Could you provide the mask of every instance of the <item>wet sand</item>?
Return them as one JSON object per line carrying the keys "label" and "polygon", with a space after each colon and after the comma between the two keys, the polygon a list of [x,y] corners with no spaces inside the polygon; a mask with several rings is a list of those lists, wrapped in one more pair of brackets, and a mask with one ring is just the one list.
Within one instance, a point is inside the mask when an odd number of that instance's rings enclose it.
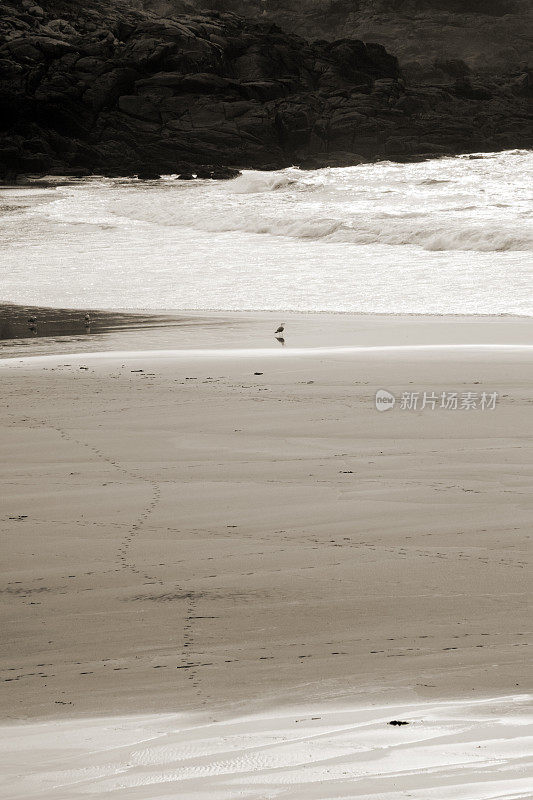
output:
{"label": "wet sand", "polygon": [[10,357],[14,355],[32,355],[50,352],[59,352],[69,347],[77,352],[94,351],[102,347],[102,337],[106,340],[103,346],[107,349],[113,349],[113,334],[119,336],[122,343],[128,340],[128,333],[149,335],[152,330],[172,328],[195,323],[188,315],[174,312],[157,313],[153,312],[111,311],[88,309],[61,309],[13,305],[0,302],[0,357]]}
{"label": "wet sand", "polygon": [[[231,800],[236,797],[259,799],[274,797],[308,800],[339,798],[358,800],[403,800],[408,797],[426,800],[529,800],[531,783],[530,762],[533,748],[529,734],[533,716],[528,710],[528,696],[508,696],[495,700],[355,706],[309,705],[212,721],[172,714],[80,719],[0,728],[4,798],[71,800],[89,796],[153,800],[174,800],[179,797],[195,800]],[[391,715],[408,723],[402,727],[390,725]]]}
{"label": "wet sand", "polygon": [[[67,353],[109,352],[126,350],[189,349],[274,348],[372,346],[439,344],[498,344],[527,342],[531,340],[532,320],[527,317],[485,316],[475,317],[459,315],[427,316],[412,314],[383,315],[377,314],[307,314],[282,312],[282,321],[287,323],[285,337],[275,337],[273,333],[280,323],[280,312],[246,312],[150,311],[74,309],[59,309],[0,304],[0,358]],[[85,316],[88,312],[91,322],[86,325]],[[29,319],[35,319],[32,331]]]}
{"label": "wet sand", "polygon": [[[517,318],[330,317],[288,315],[285,348],[273,339],[274,315],[212,315],[218,325],[200,324],[167,330],[132,333],[105,353],[60,354],[0,361],[3,506],[1,701],[4,721],[76,719],[175,712],[202,725],[256,713],[278,714],[293,706],[351,708],[451,701],[458,703],[525,694],[530,686],[526,656],[526,544],[531,525],[533,375],[531,322]],[[498,392],[498,402],[493,410],[407,410],[375,411],[374,394],[380,388],[401,392]],[[232,797],[195,786],[189,797]],[[250,790],[243,797],[265,797],[264,789]],[[503,347],[442,347],[448,345],[507,345]],[[312,347],[357,347],[320,352]]]}

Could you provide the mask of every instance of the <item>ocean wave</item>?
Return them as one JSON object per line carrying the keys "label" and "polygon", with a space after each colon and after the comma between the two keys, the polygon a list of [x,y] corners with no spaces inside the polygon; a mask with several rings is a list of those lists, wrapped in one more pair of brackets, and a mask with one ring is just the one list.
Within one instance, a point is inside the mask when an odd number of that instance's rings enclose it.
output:
{"label": "ocean wave", "polygon": [[228,188],[231,192],[239,194],[253,194],[265,192],[277,191],[296,186],[304,189],[304,185],[295,178],[285,173],[244,173],[232,181],[231,184],[225,184],[224,188]]}
{"label": "ocean wave", "polygon": [[393,246],[416,246],[427,251],[468,251],[485,252],[528,251],[533,249],[533,238],[526,235],[512,234],[505,230],[488,230],[484,227],[453,228],[449,224],[440,228],[407,226],[392,228],[381,227],[362,229],[342,229],[336,238],[343,241],[368,245],[377,244]]}
{"label": "ocean wave", "polygon": [[523,161],[528,163],[531,157],[522,151],[513,151],[511,160],[504,154],[482,154],[482,160],[445,159],[419,164],[370,164],[346,168],[326,168],[307,172],[294,168],[271,172],[247,171],[232,181],[205,181],[161,187],[113,191],[109,202],[89,209],[92,222],[116,223],[133,229],[135,223],[195,231],[206,234],[235,234],[241,244],[250,236],[280,237],[300,241],[371,246],[410,247],[430,252],[451,251],[473,251],[481,253],[533,250],[533,235],[521,216],[527,206],[528,189]]}
{"label": "ocean wave", "polygon": [[429,251],[438,251],[455,250],[485,252],[526,251],[533,250],[533,239],[511,234],[504,231],[489,231],[481,229],[468,229],[464,230],[436,232],[428,236],[422,246]]}
{"label": "ocean wave", "polygon": [[530,207],[528,177],[532,155],[519,151],[487,155],[470,161],[469,156],[406,164],[384,163],[306,171],[290,168],[271,173],[252,170],[232,181],[179,181],[174,177],[149,184],[130,179],[91,178],[45,190],[30,185],[3,195],[3,205],[24,207],[0,213],[4,249],[3,293],[16,302],[39,305],[120,308],[250,309],[384,313],[533,314],[527,269],[533,238],[526,216]]}
{"label": "ocean wave", "polygon": [[429,251],[441,251],[454,250],[488,252],[517,251],[528,251],[533,249],[533,238],[525,233],[511,233],[506,230],[481,227],[459,227],[455,229],[446,224],[438,228],[413,224],[385,224],[351,223],[326,217],[316,217],[311,219],[291,220],[242,220],[238,225],[236,220],[213,220],[201,226],[203,230],[220,233],[233,231],[254,234],[264,234],[306,240],[319,240],[360,245],[416,246]]}
{"label": "ocean wave", "polygon": [[430,215],[421,211],[405,212],[380,212],[363,217],[346,211],[346,216],[313,214],[297,217],[288,214],[282,217],[275,215],[252,213],[246,209],[214,208],[200,211],[188,210],[175,204],[159,203],[139,204],[135,198],[128,201],[114,203],[111,209],[113,215],[154,225],[187,228],[208,233],[229,233],[283,237],[300,240],[315,240],[363,245],[416,246],[428,251],[470,251],[485,252],[528,251],[533,249],[533,235],[518,225],[486,224],[471,225],[457,218],[432,220]]}

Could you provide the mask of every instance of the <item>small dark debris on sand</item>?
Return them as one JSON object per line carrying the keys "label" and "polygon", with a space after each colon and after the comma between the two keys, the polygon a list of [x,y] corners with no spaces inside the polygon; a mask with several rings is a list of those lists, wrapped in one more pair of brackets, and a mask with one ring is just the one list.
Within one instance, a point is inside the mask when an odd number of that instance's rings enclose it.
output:
{"label": "small dark debris on sand", "polygon": [[399,720],[393,720],[388,723],[389,725],[398,726],[408,725],[409,723],[410,722]]}

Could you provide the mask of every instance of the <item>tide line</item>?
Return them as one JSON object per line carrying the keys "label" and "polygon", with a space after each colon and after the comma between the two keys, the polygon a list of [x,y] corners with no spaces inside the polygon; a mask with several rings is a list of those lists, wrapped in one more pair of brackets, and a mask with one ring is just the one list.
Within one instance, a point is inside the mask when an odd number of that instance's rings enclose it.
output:
{"label": "tide line", "polygon": [[382,353],[400,354],[441,352],[500,353],[533,353],[533,344],[501,344],[497,343],[485,344],[454,344],[396,345],[368,345],[279,348],[205,348],[103,351],[53,354],[43,354],[23,357],[15,356],[0,359],[0,366],[14,363],[23,364],[35,364],[68,359],[87,360],[99,360],[121,358],[190,359],[203,358],[207,359],[234,358],[255,358],[260,357],[279,358],[342,355],[358,354],[369,355]]}

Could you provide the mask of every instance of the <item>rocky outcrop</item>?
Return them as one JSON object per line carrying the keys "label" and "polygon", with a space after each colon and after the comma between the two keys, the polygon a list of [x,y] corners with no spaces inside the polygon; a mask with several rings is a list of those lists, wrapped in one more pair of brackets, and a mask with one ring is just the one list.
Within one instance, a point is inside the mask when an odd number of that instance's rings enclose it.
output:
{"label": "rocky outcrop", "polygon": [[248,21],[229,13],[178,14],[168,19],[121,2],[96,1],[79,7],[53,0],[37,5],[30,0],[15,2],[0,3],[0,172],[5,179],[22,172],[133,174],[154,177],[161,173],[223,177],[242,167],[277,168],[292,164],[313,166],[350,164],[370,158],[411,159],[440,154],[530,146],[526,100],[531,81],[527,72],[504,81],[479,82],[455,61],[443,69],[447,80],[436,86],[412,86],[402,78],[397,61],[382,46],[348,38],[310,43],[269,23]]}
{"label": "rocky outcrop", "polygon": [[[450,60],[463,60],[473,72],[484,74],[500,74],[519,69],[531,56],[533,21],[533,6],[529,0],[299,0],[298,4],[292,0],[202,0],[197,6],[253,17],[260,15],[263,20],[279,24],[282,28],[311,40],[318,39],[356,38],[382,43],[399,61],[401,68],[431,81],[435,61]],[[143,0],[144,7],[169,15],[182,9],[184,0]]]}

